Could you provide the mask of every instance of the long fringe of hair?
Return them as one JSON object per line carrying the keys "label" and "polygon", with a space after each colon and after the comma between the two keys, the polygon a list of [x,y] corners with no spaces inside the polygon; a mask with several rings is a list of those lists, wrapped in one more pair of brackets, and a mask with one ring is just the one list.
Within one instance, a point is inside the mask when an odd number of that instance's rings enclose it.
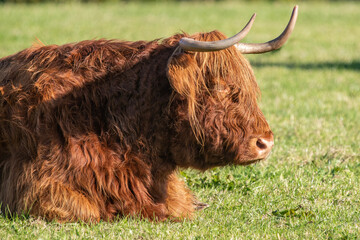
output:
{"label": "long fringe of hair", "polygon": [[[172,88],[179,94],[187,100],[187,105],[190,124],[199,143],[203,145],[205,138],[204,131],[198,119],[197,112],[203,110],[204,107],[201,102],[202,97],[207,95],[215,99],[217,94],[212,94],[212,88],[223,81],[230,83],[233,87],[241,90],[240,98],[246,99],[251,105],[256,106],[257,97],[260,97],[260,92],[252,70],[248,61],[233,47],[224,50],[213,52],[184,52],[179,46],[174,52],[172,56],[169,60],[168,69],[168,75]],[[213,32],[197,34],[189,37],[202,41],[215,41],[225,39],[225,35],[218,31],[211,31]]]}

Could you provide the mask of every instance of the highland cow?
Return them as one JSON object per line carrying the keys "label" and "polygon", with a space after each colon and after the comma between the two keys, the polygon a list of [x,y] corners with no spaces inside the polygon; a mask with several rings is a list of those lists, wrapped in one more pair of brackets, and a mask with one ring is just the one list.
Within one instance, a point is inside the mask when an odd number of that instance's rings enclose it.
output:
{"label": "highland cow", "polygon": [[3,213],[24,213],[62,222],[75,221],[96,222],[100,220],[112,220],[116,216],[138,216],[155,220],[191,218],[198,207],[196,199],[177,175],[178,168],[192,168],[204,170],[217,166],[232,165],[246,165],[266,158],[273,145],[273,135],[257,103],[259,91],[252,69],[241,53],[259,53],[277,49],[286,41],[295,25],[297,10],[296,6],[288,26],[279,37],[267,43],[257,44],[238,43],[248,32],[254,20],[254,15],[245,28],[236,35],[228,39],[221,33],[217,31],[192,35],[178,34],[163,40],[130,42],[102,40],[87,41],[59,46],[35,46],[0,60],[0,200]]}

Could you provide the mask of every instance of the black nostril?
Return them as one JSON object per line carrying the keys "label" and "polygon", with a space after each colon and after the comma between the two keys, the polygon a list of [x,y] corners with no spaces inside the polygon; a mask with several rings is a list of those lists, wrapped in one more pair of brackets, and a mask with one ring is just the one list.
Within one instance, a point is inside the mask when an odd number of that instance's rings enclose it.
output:
{"label": "black nostril", "polygon": [[267,147],[267,145],[263,143],[264,142],[260,139],[258,139],[256,143],[256,146],[260,149],[266,149]]}

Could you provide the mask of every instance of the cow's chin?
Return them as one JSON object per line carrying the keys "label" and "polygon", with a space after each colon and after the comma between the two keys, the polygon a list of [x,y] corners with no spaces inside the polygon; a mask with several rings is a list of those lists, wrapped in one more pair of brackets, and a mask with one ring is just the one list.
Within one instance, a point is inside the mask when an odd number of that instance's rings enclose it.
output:
{"label": "cow's chin", "polygon": [[257,163],[261,161],[264,161],[268,159],[270,155],[269,153],[266,157],[258,158],[254,157],[256,158],[240,159],[235,159],[234,162],[235,165],[240,165],[244,166]]}
{"label": "cow's chin", "polygon": [[225,154],[220,157],[219,155],[215,156],[207,156],[206,159],[206,167],[201,170],[205,170],[214,167],[218,167],[230,165],[235,165],[235,166],[239,165],[244,166],[256,163],[267,159],[267,157],[265,158],[244,158],[244,155],[240,158],[234,156],[234,154],[228,154]]}
{"label": "cow's chin", "polygon": [[235,165],[239,165],[244,166],[254,164],[259,162],[265,159],[255,159],[253,160],[249,160],[243,161],[245,160],[239,161],[235,161]]}

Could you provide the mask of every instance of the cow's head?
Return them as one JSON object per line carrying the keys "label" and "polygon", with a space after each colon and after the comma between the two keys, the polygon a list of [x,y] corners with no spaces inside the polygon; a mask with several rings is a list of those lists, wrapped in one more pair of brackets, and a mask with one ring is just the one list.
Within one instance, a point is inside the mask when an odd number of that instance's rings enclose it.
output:
{"label": "cow's head", "polygon": [[254,20],[255,13],[243,30],[234,36],[228,39],[218,31],[180,38],[179,45],[168,62],[168,74],[171,85],[174,90],[174,98],[172,104],[172,112],[175,112],[174,121],[175,136],[172,140],[172,155],[178,165],[185,167],[193,167],[201,169],[206,169],[210,167],[231,164],[245,165],[264,159],[268,156],[274,143],[273,134],[263,114],[259,108],[257,102],[260,92],[250,65],[242,54],[267,52],[280,48],[287,40],[294,28],[297,16],[297,6],[295,6],[290,21],[282,34],[277,38],[268,42],[259,44],[252,44],[238,43],[249,31]]}

